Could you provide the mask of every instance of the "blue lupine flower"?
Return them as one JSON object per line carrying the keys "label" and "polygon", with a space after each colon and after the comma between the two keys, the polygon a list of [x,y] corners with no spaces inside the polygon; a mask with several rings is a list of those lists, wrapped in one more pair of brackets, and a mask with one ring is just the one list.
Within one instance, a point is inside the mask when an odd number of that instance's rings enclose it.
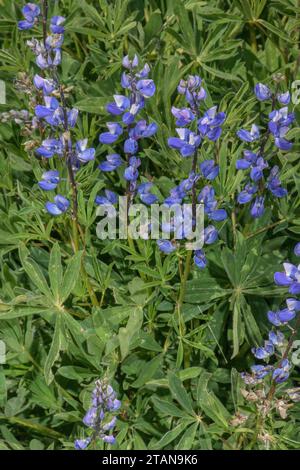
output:
{"label": "blue lupine flower", "polygon": [[130,100],[128,97],[121,95],[114,95],[114,97],[115,103],[109,103],[106,107],[107,111],[112,114],[115,115],[120,115],[124,113],[130,106]]}
{"label": "blue lupine flower", "polygon": [[273,355],[275,351],[274,344],[270,341],[265,341],[264,346],[265,347],[261,347],[253,348],[251,350],[254,356],[259,359],[266,359]]}
{"label": "blue lupine flower", "polygon": [[92,406],[87,412],[83,419],[83,423],[93,431],[92,436],[86,439],[76,440],[75,443],[75,448],[80,450],[86,448],[92,440],[98,438],[109,444],[113,444],[117,441],[112,434],[107,434],[115,427],[117,420],[116,416],[111,417],[111,413],[115,412],[121,407],[121,402],[116,397],[116,395],[112,387],[105,382],[98,380],[95,385],[96,386],[92,393]]}
{"label": "blue lupine flower", "polygon": [[157,240],[157,244],[160,250],[163,252],[167,254],[169,254],[176,250],[176,246],[169,240]]}
{"label": "blue lupine flower", "polygon": [[276,284],[278,285],[289,286],[289,291],[290,293],[295,295],[300,293],[300,272],[298,268],[292,264],[288,263],[283,263],[284,269],[285,269],[285,273],[277,272],[275,273],[274,278]]}
{"label": "blue lupine flower", "polygon": [[150,192],[153,185],[154,184],[150,182],[147,182],[140,184],[138,188],[138,193],[142,202],[148,205],[150,205],[156,202],[157,202],[158,199],[156,195],[155,195]]}
{"label": "blue lupine flower", "polygon": [[60,180],[59,176],[59,172],[56,170],[51,170],[44,172],[42,175],[42,180],[38,182],[39,187],[44,190],[49,191],[47,190],[52,190],[56,188]]}
{"label": "blue lupine flower", "polygon": [[283,359],[281,362],[279,367],[274,370],[272,376],[273,380],[277,383],[281,383],[287,380],[289,376],[289,373],[291,366],[288,359]]}
{"label": "blue lupine flower", "polygon": [[138,173],[139,174],[137,169],[140,165],[141,164],[141,160],[138,158],[134,156],[129,159],[129,165],[126,169],[124,173],[124,178],[128,181],[136,181],[138,177]]}
{"label": "blue lupine flower", "polygon": [[251,208],[250,212],[252,216],[252,217],[257,218],[261,217],[264,213],[264,197],[262,196],[260,196],[256,198]]}
{"label": "blue lupine flower", "polygon": [[77,120],[79,112],[78,109],[74,108],[71,108],[73,109],[67,111],[67,116],[68,126],[71,128],[75,127]]}
{"label": "blue lupine flower", "polygon": [[101,162],[98,167],[100,169],[105,172],[108,172],[116,170],[122,163],[122,160],[119,154],[110,154],[106,156],[106,161]]}
{"label": "blue lupine flower", "polygon": [[200,164],[200,169],[204,177],[209,180],[213,180],[214,179],[218,176],[219,172],[219,165],[216,165],[214,160],[206,160]]}
{"label": "blue lupine flower", "polygon": [[38,148],[36,149],[36,153],[43,157],[47,158],[51,158],[55,155],[63,156],[64,148],[63,141],[59,139],[47,139],[43,141],[42,140],[42,145]]}
{"label": "blue lupine flower", "polygon": [[258,127],[254,124],[253,124],[251,128],[251,131],[248,131],[244,129],[239,129],[241,130],[237,131],[237,136],[242,140],[248,142],[253,142],[259,139],[260,135],[260,132]]}
{"label": "blue lupine flower", "polygon": [[273,369],[273,367],[268,365],[252,365],[251,368],[252,373],[256,379],[260,380],[262,379],[270,373]]}
{"label": "blue lupine flower", "polygon": [[124,143],[124,153],[127,154],[131,154],[131,155],[135,154],[138,150],[138,144],[136,140],[132,138],[128,138],[130,139],[126,139]]}
{"label": "blue lupine flower", "polygon": [[40,90],[42,90],[44,95],[48,95],[52,93],[56,88],[56,85],[53,79],[47,79],[42,77],[37,74],[36,74],[33,79],[33,82],[36,88]]}
{"label": "blue lupine flower", "polygon": [[263,170],[268,167],[268,165],[263,158],[259,156],[259,155],[248,150],[244,150],[244,157],[246,158],[237,160],[236,164],[236,168],[241,170],[245,170],[251,168],[250,177],[255,182],[260,180],[263,176]]}
{"label": "blue lupine flower", "polygon": [[272,111],[269,115],[270,120],[269,123],[269,129],[275,138],[274,141],[275,145],[280,149],[286,151],[291,149],[292,143],[283,138],[289,130],[289,125],[294,121],[295,117],[294,113],[288,113],[288,108],[286,107],[280,108],[282,109]]}
{"label": "blue lupine flower", "polygon": [[148,98],[152,97],[154,95],[156,88],[154,83],[153,80],[149,79],[142,79],[137,82],[136,87],[137,89],[143,97]]}
{"label": "blue lupine flower", "polygon": [[114,143],[123,132],[123,129],[121,125],[117,123],[111,122],[110,122],[106,124],[108,129],[109,129],[109,132],[102,133],[99,137],[99,141],[104,144],[109,144]]}
{"label": "blue lupine flower", "polygon": [[285,338],[283,333],[279,331],[275,332],[274,331],[270,331],[269,334],[269,339],[273,344],[275,346],[282,347],[284,343],[284,340]]}
{"label": "blue lupine flower", "polygon": [[255,164],[257,160],[258,156],[257,154],[252,152],[248,150],[246,150],[242,153],[244,154],[244,159],[238,159],[236,162],[236,168],[239,170],[245,170],[249,168]]}
{"label": "blue lupine flower", "polygon": [[253,195],[257,192],[258,189],[256,185],[248,184],[247,184],[243,190],[238,194],[238,198],[237,198],[239,203],[242,204],[248,203],[252,199]]}
{"label": "blue lupine flower", "polygon": [[91,441],[91,438],[87,438],[85,439],[79,439],[75,440],[75,441],[74,445],[76,450],[85,450],[83,449],[87,448]]}
{"label": "blue lupine flower", "polygon": [[48,213],[52,215],[57,216],[62,214],[67,211],[70,205],[70,203],[68,199],[67,200],[64,196],[57,194],[54,198],[54,203],[50,202],[46,203],[45,207]]}
{"label": "blue lupine flower", "polygon": [[207,244],[213,244],[218,238],[218,232],[214,226],[210,225],[204,229],[204,243]]}
{"label": "blue lupine flower", "polygon": [[204,212],[208,215],[209,219],[216,221],[222,221],[226,219],[227,218],[227,214],[225,210],[223,209],[216,209],[218,203],[217,202],[215,198],[215,193],[213,188],[209,186],[205,186],[200,193],[198,197],[198,202],[204,204]]}
{"label": "blue lupine flower", "polygon": [[76,156],[79,161],[83,163],[90,162],[88,161],[94,160],[95,156],[95,149],[93,148],[87,148],[88,139],[84,139],[76,142]]}
{"label": "blue lupine flower", "polygon": [[288,90],[287,92],[280,94],[277,95],[277,98],[279,103],[284,105],[288,105],[290,101],[290,94]]}
{"label": "blue lupine flower", "polygon": [[50,25],[50,29],[53,34],[63,34],[64,32],[64,27],[62,26],[66,19],[64,17],[60,16],[54,16],[51,18]]}
{"label": "blue lupine flower", "polygon": [[265,85],[261,83],[259,83],[255,85],[254,91],[256,96],[260,101],[264,101],[269,99],[272,97],[272,93],[270,89]]}
{"label": "blue lupine flower", "polygon": [[176,131],[180,138],[172,137],[168,139],[168,144],[171,148],[178,149],[183,157],[187,157],[192,155],[196,150],[199,146],[201,142],[201,137],[193,132],[187,129],[183,128],[177,128]]}
{"label": "blue lupine flower", "polygon": [[284,197],[288,194],[286,189],[281,187],[281,182],[278,176],[279,174],[279,168],[278,166],[274,166],[271,170],[269,176],[267,180],[266,187],[271,191],[273,195],[279,198]]}
{"label": "blue lupine flower", "polygon": [[148,126],[146,121],[145,120],[141,120],[137,122],[136,126],[130,129],[129,134],[130,138],[134,139],[147,138],[153,136],[157,131],[158,127],[156,123],[150,123]]}
{"label": "blue lupine flower", "polygon": [[267,313],[268,319],[274,326],[280,326],[285,324],[294,319],[296,315],[296,312],[287,308],[285,309],[276,311],[276,312],[272,311],[268,311]]}
{"label": "blue lupine flower", "polygon": [[206,111],[203,118],[198,119],[198,129],[202,137],[206,136],[210,141],[216,141],[220,136],[222,131],[221,126],[224,122],[226,118],[226,113],[222,112],[217,113],[217,106],[214,106]]}
{"label": "blue lupine flower", "polygon": [[35,108],[35,114],[37,118],[41,119],[45,119],[48,124],[55,126],[60,125],[63,121],[63,111],[59,104],[58,100],[55,97],[45,96],[44,99],[45,105],[37,105]]}
{"label": "blue lupine flower", "polygon": [[300,301],[296,299],[292,298],[288,298],[287,300],[286,298],[286,303],[289,310],[294,311],[300,311]]}
{"label": "blue lupine flower", "polygon": [[198,107],[201,101],[205,99],[206,95],[206,91],[201,85],[202,81],[199,76],[189,76],[187,80],[181,80],[177,88],[179,94],[183,94],[190,105],[194,108]]}
{"label": "blue lupine flower", "polygon": [[296,244],[294,248],[294,252],[296,256],[300,256],[300,242]]}
{"label": "blue lupine flower", "polygon": [[117,194],[112,191],[106,189],[104,192],[105,192],[105,196],[96,196],[95,201],[96,204],[99,205],[113,205],[117,203],[118,199],[118,198]]}
{"label": "blue lupine flower", "polygon": [[198,268],[203,269],[207,266],[207,260],[204,252],[201,248],[200,250],[195,250],[194,253],[194,262]]}
{"label": "blue lupine flower", "polygon": [[176,117],[176,125],[182,127],[187,125],[191,123],[195,118],[195,116],[192,111],[188,108],[184,108],[180,109],[173,106],[172,106],[171,110],[172,114]]}
{"label": "blue lupine flower", "polygon": [[28,3],[23,7],[22,12],[25,19],[26,20],[19,21],[18,24],[18,28],[21,30],[26,30],[30,29],[36,24],[37,20],[37,18],[40,14],[40,7],[37,5],[33,3]]}
{"label": "blue lupine flower", "polygon": [[136,54],[135,55],[133,59],[134,60],[130,60],[128,55],[123,58],[122,60],[122,64],[124,68],[126,68],[130,70],[137,67],[139,62],[138,63],[138,58]]}

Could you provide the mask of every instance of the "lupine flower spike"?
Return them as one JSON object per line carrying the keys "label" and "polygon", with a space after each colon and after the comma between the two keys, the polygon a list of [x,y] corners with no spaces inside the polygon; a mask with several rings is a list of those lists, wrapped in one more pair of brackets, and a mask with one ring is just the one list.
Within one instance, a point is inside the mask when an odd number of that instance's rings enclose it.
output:
{"label": "lupine flower spike", "polygon": [[[172,107],[171,111],[176,120],[176,130],[177,136],[168,138],[168,146],[180,152],[183,158],[192,157],[191,171],[187,178],[171,190],[164,202],[166,206],[185,203],[190,199],[192,203],[192,225],[183,233],[180,223],[182,219],[178,217],[169,224],[162,227],[164,232],[171,237],[176,235],[176,238],[185,238],[189,236],[195,224],[195,211],[197,201],[203,205],[205,214],[209,221],[219,222],[226,219],[227,215],[225,210],[218,208],[218,203],[216,199],[214,190],[210,183],[219,175],[219,167],[213,159],[204,160],[198,166],[198,150],[205,141],[215,142],[220,136],[222,132],[222,126],[226,117],[225,113],[217,111],[216,105],[202,113],[200,108],[206,97],[206,92],[202,85],[202,79],[198,76],[190,76],[185,80],[181,80],[178,86],[178,93],[184,96],[186,102],[183,108]],[[202,236],[204,244],[214,243],[218,238],[218,231],[212,224],[204,229]],[[194,261],[196,266],[201,269],[205,268],[207,262],[205,254],[202,248],[194,251]],[[165,239],[157,242],[159,249],[167,254],[175,251],[177,246],[174,242]],[[198,194],[198,185],[202,188]]]}
{"label": "lupine flower spike", "polygon": [[[258,100],[262,102],[270,102],[269,120],[263,136],[257,124],[253,124],[251,130],[241,129],[237,131],[237,135],[242,141],[253,144],[251,149],[244,150],[243,154],[243,158],[238,159],[236,163],[236,168],[243,171],[247,174],[244,187],[238,195],[237,200],[240,204],[246,204],[254,199],[250,209],[250,213],[253,218],[260,218],[264,213],[264,209],[265,203],[270,195],[279,198],[287,196],[287,190],[281,186],[279,166],[272,164],[265,153],[265,147],[270,136],[273,137],[275,146],[282,151],[289,151],[292,147],[292,143],[286,140],[285,136],[294,120],[294,113],[289,113],[287,105],[290,103],[290,92],[278,93],[276,89],[273,93],[270,88],[263,84],[259,83],[254,87],[254,92]],[[280,109],[276,109],[276,103],[286,105]]]}
{"label": "lupine flower spike", "polygon": [[86,413],[83,419],[83,423],[89,428],[91,432],[89,436],[85,438],[75,440],[75,448],[78,450],[82,450],[88,447],[93,441],[94,443],[99,439],[105,443],[113,445],[116,441],[115,437],[111,432],[115,427],[118,418],[115,416],[115,412],[119,410],[121,403],[116,397],[115,391],[113,389],[105,380],[99,380],[95,383],[95,387],[92,393],[92,402],[91,406]]}

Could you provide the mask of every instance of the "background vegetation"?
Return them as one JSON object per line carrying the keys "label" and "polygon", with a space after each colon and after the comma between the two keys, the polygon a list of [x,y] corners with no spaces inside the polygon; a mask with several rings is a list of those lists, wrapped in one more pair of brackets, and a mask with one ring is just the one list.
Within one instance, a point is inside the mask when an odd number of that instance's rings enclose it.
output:
{"label": "background vegetation", "polygon": [[[241,394],[242,383],[239,374],[253,363],[250,347],[261,342],[268,329],[266,311],[278,307],[284,298],[283,289],[273,286],[273,274],[291,254],[292,248],[299,239],[300,223],[299,133],[296,127],[289,133],[296,143],[288,154],[278,153],[274,157],[282,169],[282,180],[290,195],[266,211],[261,219],[254,221],[245,210],[234,210],[234,201],[242,176],[234,167],[242,147],[234,135],[238,128],[249,126],[260,111],[252,90],[256,82],[270,84],[274,73],[283,74],[288,90],[299,75],[300,6],[296,0],[275,1],[175,0],[60,0],[52,8],[67,18],[61,79],[69,89],[69,100],[81,111],[77,137],[86,136],[97,149],[96,160],[83,167],[79,174],[79,215],[85,242],[75,257],[70,243],[68,218],[52,219],[44,210],[45,197],[35,184],[43,166],[23,146],[32,137],[24,135],[24,129],[13,122],[0,122],[0,258],[1,265],[0,336],[7,345],[6,364],[0,366],[0,449],[72,449],[74,438],[83,434],[82,418],[88,406],[94,381],[104,375],[109,378],[122,402],[116,449],[245,449],[266,447],[253,431],[256,421],[255,410]],[[220,176],[213,184],[231,217],[222,226],[220,241],[208,249],[209,266],[203,271],[193,269],[187,284],[183,307],[184,328],[180,327],[174,311],[179,287],[178,263],[183,261],[176,255],[167,257],[158,251],[154,242],[137,241],[132,248],[124,241],[101,241],[96,236],[95,195],[107,184],[96,166],[107,150],[98,143],[98,134],[104,130],[107,114],[104,106],[120,88],[121,59],[127,53],[137,53],[142,61],[150,63],[157,90],[148,107],[148,112],[160,127],[153,144],[142,152],[144,169],[153,179],[159,196],[164,196],[188,172],[190,162],[166,146],[167,137],[174,135],[174,120],[169,109],[175,102],[177,83],[188,74],[200,74],[209,93],[207,105],[218,104],[227,116],[218,153]],[[0,0],[0,77],[7,85],[7,105],[0,105],[1,111],[27,109],[29,97],[15,90],[15,80],[22,72],[32,76],[35,70],[32,54],[25,44],[33,32],[18,32],[16,24],[23,1]],[[265,430],[272,436],[271,448],[299,448],[300,434],[299,426],[300,410],[296,403],[285,420],[274,411]],[[231,419],[240,411],[251,416],[243,426],[237,426]],[[295,367],[290,384],[299,385],[299,370]],[[98,299],[93,307],[89,295],[91,286]],[[122,184],[116,176],[110,186],[121,190]],[[209,158],[215,150],[212,145],[202,157]],[[296,105],[295,110],[299,122],[299,109]]]}

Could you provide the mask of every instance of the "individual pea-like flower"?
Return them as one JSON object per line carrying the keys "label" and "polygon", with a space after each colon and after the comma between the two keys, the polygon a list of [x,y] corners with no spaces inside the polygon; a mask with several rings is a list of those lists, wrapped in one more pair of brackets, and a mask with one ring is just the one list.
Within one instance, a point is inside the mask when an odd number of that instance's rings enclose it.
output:
{"label": "individual pea-like flower", "polygon": [[290,124],[292,124],[295,118],[294,113],[288,113],[288,107],[284,107],[278,110],[273,110],[269,115],[270,120],[268,126],[271,133],[275,137],[274,142],[277,147],[282,150],[290,150],[292,146],[292,143],[288,141],[284,138],[289,129]]}
{"label": "individual pea-like flower", "polygon": [[206,160],[200,164],[200,168],[201,172],[206,179],[209,180],[213,180],[218,176],[219,172],[219,165],[216,165],[214,160]]}
{"label": "individual pea-like flower", "polygon": [[161,251],[166,254],[169,254],[176,250],[176,245],[169,240],[157,240],[157,244],[160,250]]}
{"label": "individual pea-like flower", "polygon": [[273,369],[273,367],[268,365],[254,365],[252,366],[251,367],[251,371],[253,375],[256,380],[260,380],[262,379],[270,373]]}
{"label": "individual pea-like flower", "polygon": [[171,111],[174,116],[177,120],[176,121],[176,126],[184,127],[185,126],[189,124],[195,119],[195,115],[193,113],[190,108],[184,108],[180,109],[173,106],[172,105]]}
{"label": "individual pea-like flower", "polygon": [[216,228],[214,226],[210,225],[206,227],[203,232],[203,239],[205,244],[212,244],[216,242],[218,238],[218,232]]}
{"label": "individual pea-like flower", "polygon": [[177,128],[176,131],[179,137],[169,137],[168,142],[169,147],[179,150],[183,157],[188,157],[194,154],[194,153],[199,146],[201,142],[201,137],[188,129],[184,128]]}
{"label": "individual pea-like flower", "polygon": [[294,248],[294,253],[296,256],[300,256],[300,242],[296,244]]}
{"label": "individual pea-like flower", "polygon": [[237,160],[236,165],[236,169],[242,170],[251,169],[250,174],[250,178],[255,182],[260,180],[263,176],[263,170],[269,167],[266,161],[261,157],[259,155],[248,150],[244,150],[244,159]]}
{"label": "individual pea-like flower", "polygon": [[48,201],[45,206],[47,212],[54,216],[56,216],[60,215],[64,213],[69,209],[70,203],[68,199],[67,199],[63,196],[59,194],[54,197],[54,202],[50,202]]}
{"label": "individual pea-like flower", "polygon": [[222,221],[226,219],[227,218],[227,214],[225,210],[223,209],[217,209],[217,205],[218,205],[217,201],[215,198],[215,194],[214,189],[210,186],[205,186],[201,191],[199,194],[198,198],[198,202],[204,204],[204,211],[210,220],[217,221]]}
{"label": "individual pea-like flower", "polygon": [[59,173],[57,170],[51,170],[44,172],[42,175],[42,180],[38,182],[38,184],[41,189],[46,191],[53,190],[56,188],[60,180]]}
{"label": "individual pea-like flower", "polygon": [[289,376],[289,372],[291,368],[291,365],[288,359],[286,358],[282,360],[279,366],[273,372],[272,376],[273,380],[277,383],[281,383],[287,380]]}
{"label": "individual pea-like flower", "polygon": [[204,269],[207,265],[207,260],[204,252],[201,248],[200,250],[195,250],[194,253],[194,262],[197,267],[201,269]]}
{"label": "individual pea-like flower", "polygon": [[285,271],[284,273],[280,272],[276,272],[274,275],[274,279],[276,284],[278,285],[285,286],[289,286],[289,292],[292,294],[296,295],[300,293],[300,265],[297,267],[290,263],[283,263],[283,266]]}
{"label": "individual pea-like flower", "polygon": [[75,154],[77,159],[81,162],[84,163],[94,160],[95,156],[95,149],[93,148],[87,148],[88,139],[82,139],[84,140],[77,141],[76,146]]}
{"label": "individual pea-like flower", "polygon": [[137,89],[144,98],[149,98],[153,96],[155,92],[156,88],[154,83],[153,80],[149,79],[142,79],[137,82],[136,87]]}
{"label": "individual pea-like flower", "polygon": [[98,167],[101,170],[105,172],[108,172],[116,170],[118,167],[122,165],[122,160],[120,155],[118,154],[110,154],[106,156],[106,161],[101,162]]}
{"label": "individual pea-like flower", "polygon": [[279,198],[285,197],[288,194],[286,189],[281,187],[281,182],[279,178],[279,168],[278,166],[274,166],[271,170],[267,180],[266,187],[270,190],[273,195]]}
{"label": "individual pea-like flower", "polygon": [[54,126],[58,126],[62,123],[63,115],[63,111],[57,99],[53,97],[48,96],[44,96],[45,105],[37,105],[35,108],[35,114],[37,118],[41,119],[45,119],[47,123]]}
{"label": "individual pea-like flower", "polygon": [[101,195],[97,195],[95,199],[95,203],[98,205],[113,205],[117,203],[118,199],[118,197],[116,193],[110,190],[105,189],[107,190],[103,191],[105,192],[105,196]]}
{"label": "individual pea-like flower", "polygon": [[187,80],[181,80],[177,88],[179,94],[184,95],[188,103],[193,107],[199,106],[200,102],[206,98],[206,93],[205,89],[201,85],[202,81],[199,76],[188,76]]}
{"label": "individual pea-like flower", "polygon": [[66,20],[65,17],[61,16],[54,16],[51,18],[50,25],[50,29],[53,34],[63,34],[65,30],[63,24],[64,24]]}
{"label": "individual pea-like flower", "polygon": [[117,123],[111,122],[110,122],[106,124],[109,131],[110,132],[101,133],[99,137],[99,141],[104,144],[110,144],[115,142],[123,132],[123,129],[121,125]]}
{"label": "individual pea-like flower", "polygon": [[124,178],[128,181],[133,182],[131,181],[136,181],[139,175],[138,168],[141,164],[141,162],[140,158],[133,156],[129,159],[129,166],[125,169],[124,174]]}
{"label": "individual pea-like flower", "polygon": [[238,198],[237,199],[240,204],[244,204],[247,203],[252,200],[253,196],[257,191],[258,189],[256,185],[250,184],[246,184],[245,188],[238,194]]}
{"label": "individual pea-like flower", "polygon": [[116,95],[118,94],[114,95],[114,103],[109,103],[106,107],[107,110],[110,114],[115,115],[120,115],[124,113],[130,106],[130,99],[127,97],[123,95]]}
{"label": "individual pea-like flower", "polygon": [[42,90],[43,94],[45,95],[49,95],[56,89],[56,85],[53,79],[47,79],[42,77],[37,74],[36,74],[33,79],[33,82],[35,86],[38,90]]}
{"label": "individual pea-like flower", "polygon": [[158,200],[157,196],[153,194],[150,192],[153,185],[154,184],[150,182],[146,182],[140,184],[137,191],[140,197],[141,201],[147,205],[155,204],[154,203]]}
{"label": "individual pea-like flower", "polygon": [[260,136],[260,132],[258,126],[255,124],[253,124],[250,131],[244,130],[246,129],[241,129],[237,131],[237,136],[242,140],[246,142],[253,142],[259,139]]}
{"label": "individual pea-like flower", "polygon": [[43,141],[42,140],[42,145],[40,147],[36,149],[36,153],[41,156],[46,158],[50,158],[54,156],[55,155],[62,156],[64,151],[64,147],[62,139],[47,139]]}
{"label": "individual pea-like flower", "polygon": [[290,101],[290,95],[289,91],[287,91],[284,93],[278,94],[277,97],[279,103],[284,105],[288,105]]}
{"label": "individual pea-like flower", "polygon": [[212,141],[216,141],[220,136],[222,132],[221,126],[224,122],[226,118],[226,113],[222,112],[217,113],[217,106],[214,106],[206,111],[203,117],[198,120],[198,128],[202,137],[206,137]]}
{"label": "individual pea-like flower", "polygon": [[116,394],[112,387],[102,380],[99,380],[95,382],[95,387],[92,393],[92,404],[86,413],[83,419],[83,423],[92,431],[92,435],[84,439],[77,439],[75,442],[75,448],[78,450],[83,450],[93,441],[100,439],[104,442],[113,445],[116,441],[114,435],[109,433],[116,427],[117,417],[112,414],[119,410],[121,403],[116,397]]}
{"label": "individual pea-like flower", "polygon": [[40,7],[37,5],[33,3],[28,3],[23,7],[22,12],[25,19],[18,22],[18,28],[21,30],[26,30],[30,29],[36,24],[38,20],[38,16],[40,15]]}
{"label": "individual pea-like flower", "polygon": [[264,213],[265,208],[264,207],[264,202],[265,198],[262,196],[257,196],[250,210],[250,212],[253,218],[257,218],[261,217]]}
{"label": "individual pea-like flower", "polygon": [[157,124],[153,122],[148,125],[146,121],[145,120],[141,120],[137,122],[136,126],[130,129],[129,134],[130,138],[137,140],[143,138],[147,138],[152,136],[156,133],[158,128]]}
{"label": "individual pea-like flower", "polygon": [[261,83],[259,83],[255,85],[254,91],[256,96],[258,100],[263,101],[270,99],[272,97],[272,93],[269,87]]}
{"label": "individual pea-like flower", "polygon": [[251,350],[254,356],[259,359],[264,359],[268,358],[272,355],[273,355],[275,351],[274,344],[271,342],[273,341],[265,341],[264,346],[264,347],[251,348],[253,349]]}

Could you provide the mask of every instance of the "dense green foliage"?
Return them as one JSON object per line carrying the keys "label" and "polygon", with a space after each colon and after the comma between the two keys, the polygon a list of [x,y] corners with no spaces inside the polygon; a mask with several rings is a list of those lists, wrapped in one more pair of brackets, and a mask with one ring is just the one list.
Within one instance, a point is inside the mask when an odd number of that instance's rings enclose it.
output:
{"label": "dense green foliage", "polygon": [[[36,136],[26,135],[26,130],[13,122],[0,122],[0,257],[0,339],[5,340],[7,351],[6,363],[0,366],[0,449],[73,449],[73,439],[84,434],[82,418],[89,405],[90,393],[97,378],[107,376],[122,402],[115,449],[263,449],[266,444],[260,437],[266,431],[271,437],[266,445],[278,449],[300,448],[300,407],[295,403],[284,420],[274,408],[264,423],[258,419],[255,406],[243,397],[240,373],[254,363],[250,348],[260,343],[268,330],[266,311],[279,306],[284,298],[284,289],[274,286],[273,274],[291,254],[292,248],[299,239],[300,221],[299,132],[295,126],[289,135],[295,143],[290,153],[275,152],[274,159],[282,169],[282,181],[290,195],[269,207],[261,219],[254,221],[246,209],[236,206],[235,200],[243,175],[234,168],[243,147],[235,136],[237,129],[258,120],[260,109],[252,91],[258,81],[270,84],[274,73],[284,74],[286,89],[299,77],[300,6],[296,0],[268,1],[234,0],[60,0],[51,9],[67,17],[61,77],[68,90],[68,100],[81,111],[76,138],[88,137],[96,148],[96,161],[83,166],[79,173],[79,221],[83,231],[79,252],[73,254],[71,225],[68,217],[53,219],[44,210],[46,197],[35,184],[45,167],[29,150]],[[97,140],[107,121],[105,105],[120,88],[121,59],[126,53],[139,55],[141,61],[150,63],[157,90],[146,111],[160,126],[151,146],[142,151],[144,174],[153,177],[157,194],[161,199],[189,171],[190,161],[167,147],[167,138],[174,133],[174,120],[169,109],[175,103],[177,82],[188,74],[200,74],[209,93],[207,104],[217,103],[227,114],[220,146],[206,145],[201,150],[201,158],[213,158],[215,151],[220,165],[220,175],[213,185],[230,217],[222,224],[219,241],[207,250],[208,266],[203,272],[193,267],[187,282],[180,318],[176,313],[180,278],[178,266],[184,264],[185,253],[164,256],[153,241],[99,240],[96,235],[96,210],[93,199],[108,182],[97,168],[97,163],[107,150]],[[7,105],[0,105],[0,112],[30,108],[30,97],[15,90],[15,79],[25,72],[31,77],[36,70],[32,54],[25,44],[33,31],[19,33],[16,27],[23,1],[0,0],[0,77],[7,85]],[[111,176],[111,187],[121,191],[125,184],[116,176]],[[295,367],[288,383],[299,386],[299,368]],[[240,413],[250,416],[241,426],[231,419]],[[299,107],[295,106],[296,117],[300,123]]]}

